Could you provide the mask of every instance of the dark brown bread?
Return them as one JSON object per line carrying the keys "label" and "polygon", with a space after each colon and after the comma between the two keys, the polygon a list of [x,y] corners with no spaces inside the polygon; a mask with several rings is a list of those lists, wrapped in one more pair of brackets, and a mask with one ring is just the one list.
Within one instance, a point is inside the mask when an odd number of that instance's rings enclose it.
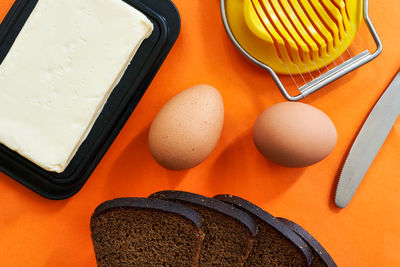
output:
{"label": "dark brown bread", "polygon": [[283,218],[277,218],[284,223],[291,229],[301,237],[313,250],[313,258],[311,266],[316,267],[334,267],[338,266],[336,264],[329,254],[316,239],[307,232],[307,231],[297,224],[287,219]]}
{"label": "dark brown bread", "polygon": [[92,216],[90,226],[92,239],[98,266],[198,266],[198,261],[201,245],[204,238],[201,216],[190,208],[174,203],[157,199],[135,198],[121,198],[105,202],[97,207]]}
{"label": "dark brown bread", "polygon": [[263,266],[309,266],[312,259],[312,252],[309,246],[295,233],[289,228],[275,217],[248,201],[236,196],[228,195],[218,195],[214,197],[241,209],[251,215],[254,220],[258,225],[259,232],[253,244],[253,248],[248,257],[244,266],[254,267]]}
{"label": "dark brown bread", "polygon": [[191,193],[179,191],[162,191],[151,195],[150,198],[157,198],[177,202],[193,209],[199,213],[203,217],[205,237],[201,250],[199,261],[199,266],[222,266],[226,267],[231,266],[243,266],[244,263],[251,249],[254,237],[257,233],[257,226],[249,215],[239,209],[233,207],[221,201],[214,199]]}

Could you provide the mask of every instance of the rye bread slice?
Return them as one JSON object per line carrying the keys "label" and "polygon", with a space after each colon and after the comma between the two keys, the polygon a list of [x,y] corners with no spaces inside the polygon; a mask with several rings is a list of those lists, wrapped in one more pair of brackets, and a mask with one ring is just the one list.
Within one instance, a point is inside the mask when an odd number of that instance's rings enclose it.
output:
{"label": "rye bread slice", "polygon": [[249,214],[254,220],[257,223],[259,232],[253,244],[253,247],[246,261],[244,266],[301,266],[309,266],[312,259],[312,252],[308,245],[301,238],[282,222],[264,210],[248,201],[236,196],[228,195],[218,195],[214,197],[241,209]]}
{"label": "rye bread slice", "polygon": [[304,240],[313,250],[313,258],[311,266],[316,267],[337,267],[337,265],[329,254],[316,239],[303,228],[297,224],[287,219],[283,218],[277,218],[284,223]]}
{"label": "rye bread slice", "polygon": [[203,217],[205,237],[201,250],[199,261],[199,266],[243,266],[244,263],[251,249],[254,238],[257,233],[257,227],[251,217],[246,213],[221,201],[203,196],[197,194],[179,191],[163,191],[152,194],[149,198],[158,198],[166,200],[173,201],[191,208],[198,212]]}
{"label": "rye bread slice", "polygon": [[96,208],[91,218],[90,226],[92,239],[98,266],[198,266],[198,261],[201,245],[204,238],[201,215],[189,208],[178,204],[157,199],[137,198],[121,198],[105,202]]}

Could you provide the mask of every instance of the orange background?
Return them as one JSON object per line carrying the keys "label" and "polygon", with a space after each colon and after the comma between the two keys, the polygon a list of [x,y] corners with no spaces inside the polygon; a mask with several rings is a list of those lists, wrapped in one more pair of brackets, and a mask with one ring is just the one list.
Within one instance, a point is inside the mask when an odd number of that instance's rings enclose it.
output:
{"label": "orange background", "polygon": [[[303,101],[320,109],[330,116],[338,129],[338,143],[332,154],[323,161],[311,167],[302,169],[289,169],[277,166],[263,158],[253,144],[250,133],[254,121],[263,110],[273,104],[284,100],[268,74],[250,63],[237,52],[226,35],[221,22],[219,0],[174,0],[182,16],[182,30],[178,41],[142,100],[122,131],[82,190],[70,199],[62,201],[49,201],[35,194],[5,175],[0,173],[0,266],[95,266],[95,260],[89,232],[89,219],[94,208],[103,201],[122,196],[146,196],[158,190],[169,189],[187,190],[212,196],[218,193],[236,194],[256,203],[276,216],[286,217],[298,223],[311,232],[325,247],[340,266],[400,266],[400,200],[398,192],[400,188],[400,124],[397,122],[349,206],[342,210],[335,207],[333,197],[338,174],[351,143],[370,110],[396,73],[400,65],[400,0],[370,0],[370,15],[383,42],[384,48],[382,55],[372,62]],[[208,83],[219,89],[224,98],[226,115],[223,133],[217,148],[205,162],[189,171],[181,172],[168,171],[157,165],[151,156],[147,144],[147,136],[150,123],[158,111],[168,99],[182,90],[198,83]],[[0,0],[0,17],[5,16],[13,0]]]}

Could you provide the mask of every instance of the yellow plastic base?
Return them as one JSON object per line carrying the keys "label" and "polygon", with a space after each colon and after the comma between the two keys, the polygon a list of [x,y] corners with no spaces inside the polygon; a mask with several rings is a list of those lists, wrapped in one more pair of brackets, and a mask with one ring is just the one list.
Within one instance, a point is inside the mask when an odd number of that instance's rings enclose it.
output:
{"label": "yellow plastic base", "polygon": [[229,24],[233,34],[242,47],[254,57],[272,68],[275,72],[283,74],[295,74],[311,72],[328,65],[344,53],[354,39],[362,19],[363,3],[359,0],[237,0],[226,0],[226,11]]}

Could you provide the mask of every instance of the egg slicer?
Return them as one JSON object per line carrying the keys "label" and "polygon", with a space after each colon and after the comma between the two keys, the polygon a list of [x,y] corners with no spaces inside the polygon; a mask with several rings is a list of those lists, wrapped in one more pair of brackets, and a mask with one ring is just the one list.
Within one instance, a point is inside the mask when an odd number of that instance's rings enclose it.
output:
{"label": "egg slicer", "polygon": [[[288,101],[297,101],[315,92],[330,83],[376,58],[382,52],[382,44],[368,14],[368,0],[221,0],[221,13],[223,22],[228,35],[238,50],[252,62],[269,72],[283,95]],[[376,45],[376,50],[371,54],[358,32],[363,20]],[[283,82],[289,75],[296,88],[295,94],[289,92]],[[357,36],[360,41],[357,46],[354,40]]]}

